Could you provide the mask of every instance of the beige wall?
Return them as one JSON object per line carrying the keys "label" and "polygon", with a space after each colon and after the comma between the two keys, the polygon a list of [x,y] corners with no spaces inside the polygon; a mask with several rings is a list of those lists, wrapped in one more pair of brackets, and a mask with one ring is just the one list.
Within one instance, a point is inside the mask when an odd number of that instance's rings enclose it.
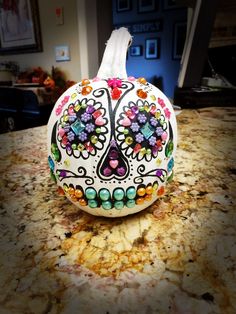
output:
{"label": "beige wall", "polygon": [[[80,58],[79,48],[81,44],[79,41],[79,33],[77,19],[77,14],[82,15],[85,13],[77,10],[77,1],[80,2],[85,0],[58,0],[56,1],[38,0],[39,8],[41,28],[43,47],[43,52],[27,54],[16,55],[0,56],[0,61],[18,61],[22,70],[33,67],[40,66],[45,70],[50,72],[52,66],[58,67],[65,72],[68,79],[78,81],[81,79],[81,62],[84,62]],[[56,62],[54,48],[57,45],[63,45],[65,44],[70,46],[71,61],[61,62]],[[55,8],[61,6],[64,8],[64,25],[56,25],[56,21]]]}

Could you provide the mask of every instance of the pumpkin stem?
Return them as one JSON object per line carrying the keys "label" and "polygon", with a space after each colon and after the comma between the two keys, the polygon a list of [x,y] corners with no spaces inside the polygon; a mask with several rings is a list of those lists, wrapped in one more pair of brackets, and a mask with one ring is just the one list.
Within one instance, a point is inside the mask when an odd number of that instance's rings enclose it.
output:
{"label": "pumpkin stem", "polygon": [[128,47],[130,46],[132,41],[132,37],[128,31],[126,27],[121,27],[121,28],[114,30],[111,35],[106,45],[106,47],[100,67],[97,74],[97,77],[106,79],[111,78],[120,78],[122,79],[127,78],[126,65],[126,56]]}

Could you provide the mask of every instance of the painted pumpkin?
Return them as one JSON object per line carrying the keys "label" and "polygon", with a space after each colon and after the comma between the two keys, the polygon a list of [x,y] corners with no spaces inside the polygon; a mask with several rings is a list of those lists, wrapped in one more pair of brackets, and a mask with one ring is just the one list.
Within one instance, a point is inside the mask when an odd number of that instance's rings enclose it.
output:
{"label": "painted pumpkin", "polygon": [[[138,212],[146,208],[164,194],[166,184],[173,177],[174,156],[177,140],[177,130],[175,115],[168,98],[157,88],[142,78],[127,77],[125,69],[126,52],[131,36],[125,28],[113,31],[107,45],[97,78],[91,79],[85,79],[69,88],[58,100],[52,112],[48,125],[48,159],[51,175],[67,198],[81,209],[94,215],[112,217],[119,217]],[[114,56],[118,57],[118,62],[114,62]],[[117,49],[121,49],[121,53],[117,54]]]}

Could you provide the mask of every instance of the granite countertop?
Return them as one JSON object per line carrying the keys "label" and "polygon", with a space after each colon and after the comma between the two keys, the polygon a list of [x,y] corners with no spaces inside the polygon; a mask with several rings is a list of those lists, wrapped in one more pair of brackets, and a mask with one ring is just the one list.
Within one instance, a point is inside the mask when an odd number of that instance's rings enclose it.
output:
{"label": "granite countertop", "polygon": [[49,176],[46,146],[46,126],[0,135],[0,169],[1,173],[0,186],[0,252],[0,313],[8,314],[49,313],[83,314],[92,313],[169,313],[219,313],[230,314],[236,313],[236,227],[235,195],[236,189],[236,108],[205,108],[198,110],[184,110],[177,116],[179,136],[174,179],[168,186],[166,195],[146,210],[134,215],[116,219],[95,217],[81,211],[67,200],[63,195],[58,195],[56,186]]}

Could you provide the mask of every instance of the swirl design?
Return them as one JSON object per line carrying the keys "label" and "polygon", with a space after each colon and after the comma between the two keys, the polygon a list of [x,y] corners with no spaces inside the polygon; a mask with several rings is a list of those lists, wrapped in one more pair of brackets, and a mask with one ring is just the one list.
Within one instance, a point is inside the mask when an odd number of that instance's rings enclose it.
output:
{"label": "swirl design", "polygon": [[78,167],[77,172],[79,173],[77,174],[71,171],[63,169],[58,169],[57,168],[56,173],[59,179],[59,181],[63,181],[64,179],[73,178],[84,178],[86,179],[85,182],[87,185],[91,185],[94,184],[94,179],[86,174],[88,173],[84,167]]}
{"label": "swirl design", "polygon": [[145,172],[146,169],[144,165],[140,165],[137,169],[137,171],[139,175],[134,178],[134,183],[139,184],[143,183],[144,180],[142,179],[145,177],[153,177],[158,178],[156,179],[162,182],[162,183],[165,182],[167,174],[167,172],[165,169],[159,168],[153,169],[147,172]]}

